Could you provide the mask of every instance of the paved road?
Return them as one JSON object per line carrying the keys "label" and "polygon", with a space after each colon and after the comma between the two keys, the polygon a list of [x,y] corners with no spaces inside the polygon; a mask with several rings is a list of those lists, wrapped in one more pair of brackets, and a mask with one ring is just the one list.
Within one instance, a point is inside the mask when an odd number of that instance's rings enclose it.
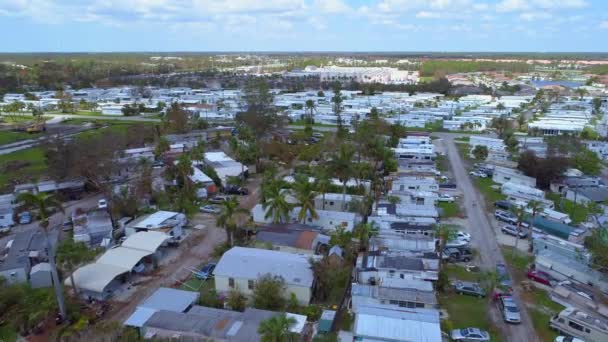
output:
{"label": "paved road", "polygon": [[[472,238],[472,242],[478,249],[480,258],[479,262],[481,269],[493,270],[497,262],[505,263],[497,242],[496,233],[488,218],[484,200],[481,195],[473,185],[467,171],[454,142],[454,137],[458,135],[447,133],[435,133],[434,135],[441,137],[456,180],[466,199],[464,203],[470,226],[469,228]],[[491,312],[492,316],[505,338],[509,341],[517,342],[530,341],[530,342],[539,341],[537,337],[531,320],[526,310],[522,310],[521,314],[522,322],[520,325],[508,325],[502,322],[498,310],[494,308]],[[520,304],[520,307],[524,307],[523,303],[519,294],[519,289],[515,288],[514,296]]]}
{"label": "paved road", "polygon": [[57,120],[58,117],[65,120],[72,119],[88,119],[92,121],[95,120],[111,120],[124,121],[147,122],[161,122],[161,120],[157,118],[151,118],[136,116],[127,117],[123,116],[110,116],[106,115],[102,116],[94,115],[85,115],[67,114],[63,114],[45,113],[43,117],[48,117],[52,119]]}

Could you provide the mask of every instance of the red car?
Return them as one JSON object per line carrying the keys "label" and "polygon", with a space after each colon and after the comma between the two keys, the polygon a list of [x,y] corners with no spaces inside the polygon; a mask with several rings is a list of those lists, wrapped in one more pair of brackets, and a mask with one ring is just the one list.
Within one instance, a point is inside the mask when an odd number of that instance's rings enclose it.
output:
{"label": "red car", "polygon": [[548,286],[553,286],[554,281],[552,277],[548,274],[546,272],[534,270],[529,270],[527,273],[527,277],[532,280]]}

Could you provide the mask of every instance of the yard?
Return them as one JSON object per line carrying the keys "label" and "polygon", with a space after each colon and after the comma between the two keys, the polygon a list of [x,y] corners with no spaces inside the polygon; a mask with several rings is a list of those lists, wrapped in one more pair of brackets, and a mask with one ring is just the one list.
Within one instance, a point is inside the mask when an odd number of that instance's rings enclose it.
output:
{"label": "yard", "polygon": [[47,169],[44,153],[41,148],[30,148],[4,155],[0,155],[0,189],[5,188],[12,182],[16,182],[23,183],[37,179],[45,173]]}
{"label": "yard", "polygon": [[558,335],[558,333],[549,328],[549,321],[552,315],[558,313],[566,307],[552,301],[546,291],[535,288],[531,291],[522,291],[522,298],[526,303],[527,310],[530,315],[535,329],[542,341],[553,341]]}
{"label": "yard", "polygon": [[446,156],[444,155],[438,155],[436,159],[437,170],[441,172],[445,172],[449,170],[449,162]]}
{"label": "yard", "polygon": [[440,217],[443,218],[457,217],[461,214],[460,205],[456,202],[440,202],[439,201],[438,206],[440,209]]}
{"label": "yard", "polygon": [[478,190],[482,193],[484,198],[486,202],[486,207],[491,208],[494,202],[501,200],[505,200],[506,196],[501,193],[497,188],[498,184],[494,183],[491,178],[483,178],[475,177],[473,181]]}
{"label": "yard", "polygon": [[42,134],[37,134],[21,132],[4,131],[0,131],[0,145],[10,144],[16,142],[24,140],[33,139],[38,137]]}
{"label": "yard", "polygon": [[470,327],[476,327],[490,332],[492,341],[501,341],[498,331],[491,322],[488,313],[489,303],[487,298],[480,298],[452,293],[446,294],[438,294],[438,300],[441,308],[447,310],[448,314],[448,318],[442,322],[442,330],[448,333],[452,330]]}
{"label": "yard", "polygon": [[461,280],[465,281],[478,282],[480,277],[480,273],[476,272],[471,272],[467,271],[465,267],[458,265],[449,263],[444,266],[450,280]]}
{"label": "yard", "polygon": [[589,214],[589,210],[587,206],[579,204],[561,197],[559,194],[549,193],[551,194],[547,194],[547,198],[553,201],[555,205],[555,210],[566,213],[569,215],[574,224],[586,221]]}

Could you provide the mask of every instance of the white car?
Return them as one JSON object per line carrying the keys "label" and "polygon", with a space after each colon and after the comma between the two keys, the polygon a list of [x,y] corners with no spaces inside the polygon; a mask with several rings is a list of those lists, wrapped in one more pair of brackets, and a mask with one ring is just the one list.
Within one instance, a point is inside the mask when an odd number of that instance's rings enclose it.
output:
{"label": "white car", "polygon": [[451,240],[446,242],[445,247],[448,248],[454,247],[455,248],[464,247],[468,245],[469,243],[469,241],[464,240],[457,238],[453,240]]}
{"label": "white car", "polygon": [[458,231],[456,235],[457,239],[465,241],[470,242],[471,238],[471,235],[468,233],[462,231]]}
{"label": "white car", "polygon": [[100,199],[98,202],[98,209],[107,209],[108,205],[107,200],[105,199]]}
{"label": "white car", "polygon": [[448,194],[440,194],[438,198],[438,201],[441,202],[446,202],[451,203],[455,201],[455,198],[452,196]]}
{"label": "white car", "polygon": [[475,171],[471,171],[470,173],[469,171],[469,175],[476,177],[483,178],[487,178],[487,174],[486,174],[482,172]]}
{"label": "white car", "polygon": [[585,341],[575,337],[573,337],[559,336],[555,338],[554,342],[585,342]]}

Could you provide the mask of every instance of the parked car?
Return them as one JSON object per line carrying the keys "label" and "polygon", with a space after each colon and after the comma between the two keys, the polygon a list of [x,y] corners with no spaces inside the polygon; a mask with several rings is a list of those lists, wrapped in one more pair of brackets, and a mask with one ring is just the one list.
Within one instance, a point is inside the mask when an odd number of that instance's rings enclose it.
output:
{"label": "parked car", "polygon": [[221,212],[221,209],[213,205],[207,205],[200,207],[200,211],[204,213],[217,214]]}
{"label": "parked car", "polygon": [[539,283],[549,286],[553,286],[555,282],[555,281],[548,273],[541,271],[534,270],[530,269],[532,270],[528,270],[527,275],[528,278]]}
{"label": "parked car", "polygon": [[586,342],[583,340],[575,337],[567,336],[559,336],[555,338],[554,342]]}
{"label": "parked car", "polygon": [[247,195],[249,194],[249,190],[246,188],[238,186],[227,186],[224,190],[224,192],[227,194],[240,195]]}
{"label": "parked car", "polygon": [[196,278],[200,279],[205,280],[209,279],[213,277],[213,272],[217,264],[213,263],[208,263],[210,264],[205,265],[200,271],[195,273]]}
{"label": "parked car", "polygon": [[18,214],[18,223],[21,224],[28,224],[32,222],[32,216],[30,212],[29,211],[25,211]]}
{"label": "parked car", "polygon": [[217,204],[220,204],[224,202],[225,201],[230,200],[230,196],[215,196],[209,200],[209,202]]}
{"label": "parked car", "polygon": [[505,264],[499,263],[497,263],[496,268],[496,272],[498,276],[499,281],[499,285],[503,286],[504,287],[511,288],[512,286],[512,281],[510,278],[510,276],[506,267]]}
{"label": "parked car", "polygon": [[505,210],[509,210],[514,206],[509,202],[504,200],[500,200],[495,202],[494,201],[494,206],[499,209]]}
{"label": "parked car", "polygon": [[438,198],[439,203],[440,202],[444,202],[453,203],[455,200],[456,199],[452,196],[448,194],[440,194]]}
{"label": "parked car", "polygon": [[473,171],[469,172],[469,175],[476,177],[483,178],[487,178],[487,174],[479,171]]}
{"label": "parked car", "polygon": [[457,185],[454,183],[440,183],[439,186],[440,189],[456,189]]}
{"label": "parked car", "polygon": [[454,341],[490,341],[490,336],[488,332],[477,328],[464,328],[462,329],[458,329],[452,330],[450,338]]}
{"label": "parked car", "polygon": [[71,220],[67,220],[63,222],[62,227],[62,231],[69,231],[73,229],[73,224]]}
{"label": "parked car", "polygon": [[469,262],[473,257],[473,255],[469,248],[445,248],[443,254],[443,258],[448,260],[452,262]]}
{"label": "parked car", "polygon": [[463,294],[478,297],[485,297],[486,295],[486,291],[482,288],[480,287],[478,283],[469,282],[461,281],[456,281],[454,284],[454,288],[455,292],[459,294]]}
{"label": "parked car", "polygon": [[98,209],[106,209],[108,208],[108,204],[106,199],[100,199],[98,202]]}
{"label": "parked car", "polygon": [[324,137],[323,133],[319,132],[313,132],[312,135],[312,137],[318,138],[322,138]]}
{"label": "parked car", "polygon": [[471,235],[468,233],[462,231],[458,231],[456,235],[458,239],[471,242],[470,241],[471,239]]}
{"label": "parked car", "polygon": [[446,242],[445,247],[451,247],[455,248],[464,247],[468,246],[469,242],[465,240],[462,240],[457,238],[453,240],[451,240]]}
{"label": "parked car", "polygon": [[518,236],[523,239],[527,237],[527,232],[523,230],[520,227],[519,232],[517,227],[513,225],[504,225],[501,229],[502,232],[508,235],[514,236]]}
{"label": "parked car", "polygon": [[499,303],[504,321],[508,323],[514,323],[516,324],[521,323],[520,309],[512,296],[508,295],[504,295],[500,297]]}
{"label": "parked car", "polygon": [[494,215],[496,219],[512,224],[516,224],[517,223],[517,219],[514,215],[509,212],[501,210],[496,210]]}

